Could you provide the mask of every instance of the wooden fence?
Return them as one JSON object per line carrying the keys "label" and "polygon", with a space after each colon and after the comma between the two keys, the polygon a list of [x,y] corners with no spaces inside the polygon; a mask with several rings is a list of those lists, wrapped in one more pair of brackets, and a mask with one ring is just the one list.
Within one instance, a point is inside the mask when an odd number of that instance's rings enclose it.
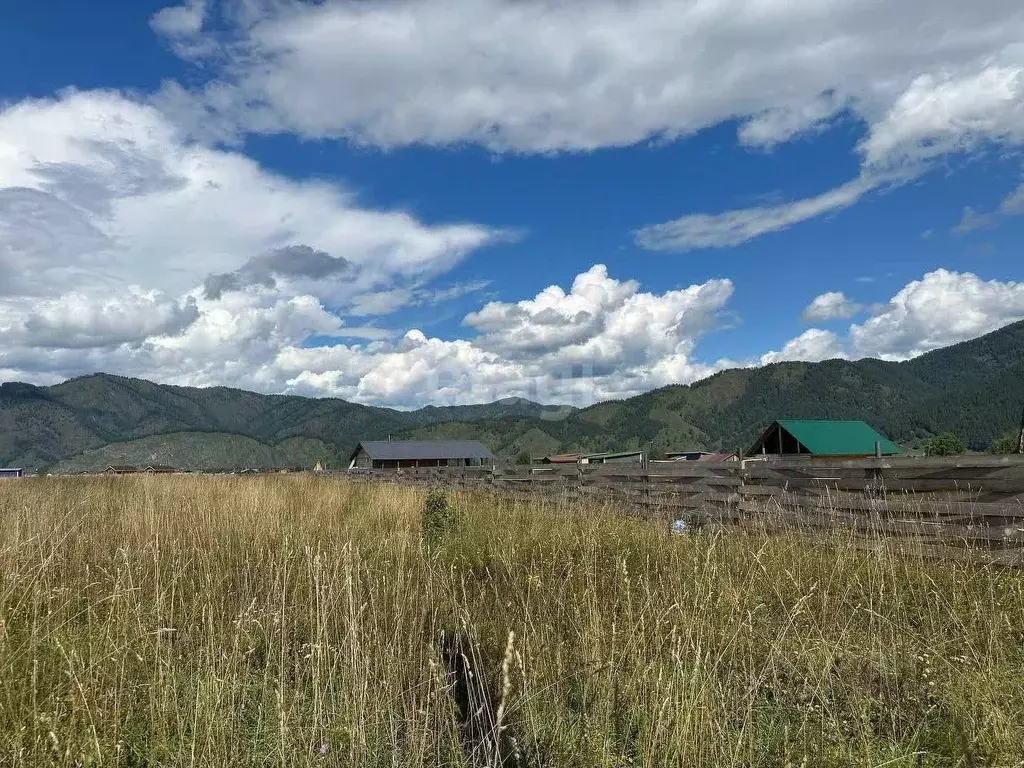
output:
{"label": "wooden fence", "polygon": [[710,523],[819,529],[843,527],[868,537],[903,537],[926,548],[987,550],[990,561],[1013,565],[1024,564],[1024,456],[973,456],[923,459],[902,458],[820,461],[797,459],[713,463],[695,462],[656,463],[648,467],[616,464],[494,468],[439,468],[364,473],[365,477],[466,488],[489,488],[523,498],[539,498],[611,504],[624,511],[683,521],[692,527]]}

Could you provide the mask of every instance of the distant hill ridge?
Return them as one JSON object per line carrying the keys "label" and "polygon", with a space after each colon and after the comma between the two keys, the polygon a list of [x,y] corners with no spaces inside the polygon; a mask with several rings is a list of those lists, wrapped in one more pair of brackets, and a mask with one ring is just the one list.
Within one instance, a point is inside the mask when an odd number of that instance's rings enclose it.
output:
{"label": "distant hill ridge", "polygon": [[[72,379],[49,388],[16,382],[0,384],[0,465],[16,465],[31,469],[46,467],[84,469],[96,468],[110,457],[118,456],[118,463],[164,463],[183,467],[182,456],[203,467],[248,466],[260,455],[273,465],[286,458],[297,466],[325,461],[335,464],[363,438],[386,438],[416,427],[450,421],[495,418],[542,418],[566,413],[565,407],[545,406],[517,397],[486,404],[427,408],[409,412],[361,405],[338,399],[259,394],[225,387],[197,388],[167,385],[102,373]],[[297,452],[288,442],[298,438],[313,441]],[[206,446],[195,435],[219,435]],[[74,457],[72,465],[58,464]],[[159,442],[146,439],[163,435]]]}
{"label": "distant hill ridge", "polygon": [[487,404],[400,411],[328,399],[259,394],[223,387],[205,389],[164,385],[106,374],[83,376],[48,388],[13,382],[0,385],[0,465],[62,469],[99,468],[106,463],[157,463],[183,466],[186,458],[197,468],[247,466],[254,461],[303,466],[324,460],[336,467],[360,439],[427,439],[444,437],[482,440],[500,455],[510,457],[576,450],[594,451],[643,447],[656,451],[671,449],[741,449],[747,447],[766,424],[777,418],[864,419],[903,446],[947,430],[957,432],[971,448],[981,449],[1016,426],[1024,396],[1024,325],[1022,321],[987,335],[897,364],[875,360],[788,363],[725,371],[691,385],[671,386],[621,401],[606,402],[584,409],[559,408],[512,397]]}

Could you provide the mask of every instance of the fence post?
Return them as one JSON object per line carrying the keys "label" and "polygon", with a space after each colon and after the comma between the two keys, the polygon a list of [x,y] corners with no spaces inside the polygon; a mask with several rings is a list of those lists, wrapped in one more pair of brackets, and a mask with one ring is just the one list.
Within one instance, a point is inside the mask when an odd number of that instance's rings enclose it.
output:
{"label": "fence post", "polygon": [[1018,436],[1017,454],[1024,454],[1024,406],[1022,406],[1020,428]]}
{"label": "fence post", "polygon": [[648,516],[652,516],[651,492],[650,473],[649,466],[642,466],[641,467],[642,474],[641,476],[643,484],[644,497],[644,507]]}
{"label": "fence post", "polygon": [[742,522],[743,511],[743,507],[745,499],[746,474],[745,465],[746,460],[743,457],[742,450],[738,454],[738,474],[737,472],[739,483],[737,489],[738,500],[735,518],[737,523]]}

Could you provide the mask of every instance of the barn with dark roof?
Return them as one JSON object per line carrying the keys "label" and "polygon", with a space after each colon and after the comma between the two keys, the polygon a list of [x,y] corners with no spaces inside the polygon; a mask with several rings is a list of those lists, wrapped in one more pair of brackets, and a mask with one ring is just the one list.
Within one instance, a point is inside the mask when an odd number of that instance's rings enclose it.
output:
{"label": "barn with dark roof", "polygon": [[444,467],[491,466],[494,461],[494,455],[486,446],[477,441],[364,441],[359,443],[349,458],[349,469],[394,469],[428,467]]}

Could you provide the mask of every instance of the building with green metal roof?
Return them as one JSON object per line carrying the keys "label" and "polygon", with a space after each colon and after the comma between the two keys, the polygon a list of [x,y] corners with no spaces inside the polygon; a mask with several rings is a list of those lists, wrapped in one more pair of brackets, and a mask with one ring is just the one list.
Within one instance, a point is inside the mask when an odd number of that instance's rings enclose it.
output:
{"label": "building with green metal roof", "polygon": [[900,448],[863,421],[803,420],[778,420],[766,429],[748,452],[747,456],[760,455],[802,456],[841,458],[871,457],[876,455],[876,444],[883,456],[891,456],[900,453]]}

